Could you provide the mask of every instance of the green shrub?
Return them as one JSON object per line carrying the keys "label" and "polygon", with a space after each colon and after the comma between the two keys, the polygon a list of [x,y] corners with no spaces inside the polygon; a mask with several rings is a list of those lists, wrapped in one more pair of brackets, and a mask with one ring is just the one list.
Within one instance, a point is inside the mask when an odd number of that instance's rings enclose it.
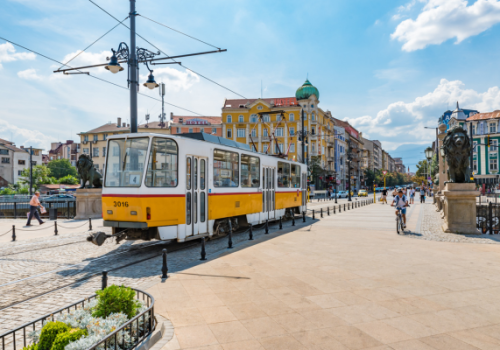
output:
{"label": "green shrub", "polygon": [[25,347],[24,346],[22,350],[37,350],[38,346],[38,344],[34,344],[34,343]]}
{"label": "green shrub", "polygon": [[135,291],[128,287],[122,286],[112,285],[102,290],[96,291],[98,298],[98,302],[93,311],[92,316],[105,318],[112,313],[122,313],[128,316],[129,319],[135,316],[140,305],[138,301],[134,299],[135,295]]}
{"label": "green shrub", "polygon": [[84,336],[88,335],[88,333],[86,329],[73,328],[73,329],[63,333],[59,333],[56,337],[53,343],[51,350],[64,350],[64,349],[69,343],[77,340]]}
{"label": "green shrub", "polygon": [[37,350],[50,350],[58,334],[63,333],[68,331],[72,328],[66,324],[62,322],[56,321],[58,322],[49,322],[44,325],[41,331],[40,337]]}

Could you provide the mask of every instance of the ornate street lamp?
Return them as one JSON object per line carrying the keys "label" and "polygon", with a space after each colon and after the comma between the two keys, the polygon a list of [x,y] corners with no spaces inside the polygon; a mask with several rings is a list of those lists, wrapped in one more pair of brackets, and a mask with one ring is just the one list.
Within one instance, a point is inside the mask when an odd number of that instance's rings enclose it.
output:
{"label": "ornate street lamp", "polygon": [[425,150],[425,155],[428,161],[430,161],[434,154],[433,148],[429,147]]}

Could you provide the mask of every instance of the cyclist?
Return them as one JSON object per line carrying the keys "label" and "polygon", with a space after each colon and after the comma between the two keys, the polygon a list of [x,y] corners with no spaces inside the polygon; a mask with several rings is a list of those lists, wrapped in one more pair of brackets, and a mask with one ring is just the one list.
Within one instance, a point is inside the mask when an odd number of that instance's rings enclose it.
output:
{"label": "cyclist", "polygon": [[395,205],[397,209],[395,213],[397,217],[398,211],[401,210],[402,216],[403,218],[404,228],[406,228],[406,207],[409,206],[408,203],[407,197],[403,194],[403,190],[399,188],[399,192],[397,196],[395,197],[391,206]]}

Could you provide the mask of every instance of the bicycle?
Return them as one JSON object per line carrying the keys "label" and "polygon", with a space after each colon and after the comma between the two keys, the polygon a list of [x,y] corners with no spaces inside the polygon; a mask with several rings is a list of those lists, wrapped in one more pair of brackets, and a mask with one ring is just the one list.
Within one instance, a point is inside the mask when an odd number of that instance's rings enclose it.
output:
{"label": "bicycle", "polygon": [[[398,235],[400,232],[400,228],[402,233],[405,233],[404,228],[404,224],[402,214],[402,212],[401,212],[403,208],[396,208],[398,212],[396,219],[396,226]],[[408,205],[404,208],[409,207],[409,205]]]}

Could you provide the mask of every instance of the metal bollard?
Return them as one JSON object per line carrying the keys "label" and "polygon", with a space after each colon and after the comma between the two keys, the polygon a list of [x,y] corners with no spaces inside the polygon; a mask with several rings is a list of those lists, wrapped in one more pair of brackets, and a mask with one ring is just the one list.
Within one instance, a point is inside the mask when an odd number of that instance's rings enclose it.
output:
{"label": "metal bollard", "polygon": [[493,234],[493,219],[492,206],[492,202],[489,202],[488,205],[488,223],[489,233],[490,235]]}
{"label": "metal bollard", "polygon": [[321,207],[320,212],[320,217],[323,218],[323,210]]}
{"label": "metal bollard", "polygon": [[268,226],[268,219],[266,219],[265,232],[265,234],[268,234],[269,233]]}
{"label": "metal bollard", "polygon": [[201,240],[201,256],[200,260],[207,260],[206,257],[205,241],[205,237],[202,237]]}
{"label": "metal bollard", "polygon": [[295,226],[295,215],[293,215],[292,218],[292,226]]}
{"label": "metal bollard", "polygon": [[279,224],[279,228],[281,231],[282,227],[282,218],[280,215]]}
{"label": "metal bollard", "polygon": [[92,220],[93,219],[89,218],[89,230],[92,230]]}
{"label": "metal bollard", "polygon": [[303,222],[306,222],[305,212],[304,210],[302,214],[304,215],[302,215],[303,217]]}
{"label": "metal bollard", "polygon": [[344,202],[344,211],[346,211],[346,204]]}
{"label": "metal bollard", "polygon": [[55,236],[57,236],[58,235],[57,222],[56,220],[54,223],[54,228]]}
{"label": "metal bollard", "polygon": [[339,205],[339,213],[341,213],[341,205]]}
{"label": "metal bollard", "polygon": [[14,224],[12,227],[12,241],[16,241],[15,226]]}
{"label": "metal bollard", "polygon": [[330,216],[329,206],[328,208],[327,206],[327,216]]}
{"label": "metal bollard", "polygon": [[233,248],[232,244],[233,246],[232,237],[232,223],[230,219],[229,220],[229,226],[228,243],[228,249],[232,249]]}
{"label": "metal bollard", "polygon": [[333,206],[333,214],[336,214],[335,206]]}
{"label": "metal bollard", "polygon": [[164,279],[168,278],[168,274],[167,259],[167,249],[163,249],[162,253],[163,257],[162,275],[162,279]]}
{"label": "metal bollard", "polygon": [[315,211],[313,208],[312,213],[313,215],[312,216],[313,221],[315,218]]}
{"label": "metal bollard", "polygon": [[106,288],[107,288],[108,275],[108,271],[107,270],[103,270],[102,273],[102,285],[101,289],[104,290]]}
{"label": "metal bollard", "polygon": [[251,223],[249,226],[249,240],[253,240],[253,227]]}

